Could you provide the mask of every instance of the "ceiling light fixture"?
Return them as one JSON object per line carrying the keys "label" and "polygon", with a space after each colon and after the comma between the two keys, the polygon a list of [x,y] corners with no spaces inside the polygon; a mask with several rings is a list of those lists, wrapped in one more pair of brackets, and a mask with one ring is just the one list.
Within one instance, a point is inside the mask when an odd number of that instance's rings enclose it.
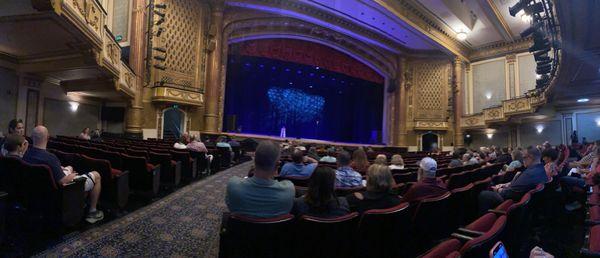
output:
{"label": "ceiling light fixture", "polygon": [[78,102],[72,101],[70,103],[69,101],[71,111],[74,112],[76,112],[78,110],[79,104]]}
{"label": "ceiling light fixture", "polygon": [[488,139],[492,139],[493,137],[493,133],[487,133],[486,135]]}
{"label": "ceiling light fixture", "polygon": [[589,99],[587,98],[582,98],[577,100],[578,103],[582,103],[589,102]]}
{"label": "ceiling light fixture", "polygon": [[538,134],[541,134],[543,131],[545,127],[543,126],[545,125],[540,124],[535,127],[535,128]]}
{"label": "ceiling light fixture", "polygon": [[458,40],[463,41],[467,38],[467,33],[463,31],[461,31],[457,33],[456,36]]}

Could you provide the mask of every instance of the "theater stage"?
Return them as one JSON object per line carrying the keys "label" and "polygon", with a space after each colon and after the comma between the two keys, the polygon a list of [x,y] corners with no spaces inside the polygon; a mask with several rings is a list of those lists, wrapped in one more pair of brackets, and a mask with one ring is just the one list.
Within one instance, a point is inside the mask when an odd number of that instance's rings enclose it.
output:
{"label": "theater stage", "polygon": [[[345,146],[358,147],[362,146],[375,147],[388,147],[387,145],[375,144],[367,144],[357,143],[341,142],[331,141],[315,139],[302,138],[284,137],[270,136],[266,135],[252,134],[234,133],[230,133],[222,132],[224,133],[214,134],[215,135],[226,135],[233,138],[241,140],[245,139],[250,138],[254,139],[258,141],[263,140],[270,140],[278,142],[293,141],[303,144],[331,145],[336,146]],[[202,133],[205,134],[213,134],[211,133]]]}

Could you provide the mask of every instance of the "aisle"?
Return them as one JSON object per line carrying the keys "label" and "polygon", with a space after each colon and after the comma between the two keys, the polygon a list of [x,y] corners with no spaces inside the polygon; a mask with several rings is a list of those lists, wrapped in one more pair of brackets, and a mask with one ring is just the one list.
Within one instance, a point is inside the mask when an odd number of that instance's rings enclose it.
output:
{"label": "aisle", "polygon": [[243,176],[247,173],[253,162],[246,162],[183,188],[176,192],[150,205],[107,224],[89,230],[70,238],[59,244],[37,255],[39,256],[82,257],[95,257],[99,256],[110,257],[116,256],[167,257],[216,257],[218,253],[219,228],[222,212],[227,209],[224,200],[227,180],[234,175]]}

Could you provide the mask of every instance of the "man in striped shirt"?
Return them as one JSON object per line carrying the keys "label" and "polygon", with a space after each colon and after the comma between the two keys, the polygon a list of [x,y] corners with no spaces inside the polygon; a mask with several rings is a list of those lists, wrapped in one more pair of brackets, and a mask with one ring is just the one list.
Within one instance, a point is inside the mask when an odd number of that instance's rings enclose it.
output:
{"label": "man in striped shirt", "polygon": [[343,151],[338,154],[337,158],[338,168],[336,171],[336,180],[335,187],[355,187],[362,186],[362,176],[357,172],[353,170],[350,166],[351,161],[351,157],[349,153],[345,151]]}

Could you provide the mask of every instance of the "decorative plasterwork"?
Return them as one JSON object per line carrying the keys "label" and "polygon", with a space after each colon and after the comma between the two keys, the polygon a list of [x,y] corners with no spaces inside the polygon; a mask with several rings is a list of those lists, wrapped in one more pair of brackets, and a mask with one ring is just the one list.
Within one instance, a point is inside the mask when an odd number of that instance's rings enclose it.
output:
{"label": "decorative plasterwork", "polygon": [[106,27],[105,29],[103,41],[103,47],[101,50],[100,58],[97,62],[102,66],[109,72],[118,77],[120,75],[119,71],[121,63],[120,56],[121,58],[121,49],[119,45],[115,40],[111,32]]}
{"label": "decorative plasterwork", "polygon": [[534,43],[531,37],[523,39],[520,39],[513,42],[503,42],[497,43],[490,45],[477,49],[470,53],[469,58],[471,62],[473,62],[496,57],[528,51],[528,48]]}
{"label": "decorative plasterwork", "polygon": [[501,106],[497,106],[499,107],[495,107],[484,109],[483,111],[485,122],[492,122],[501,121],[505,121],[504,113],[503,111],[503,107]]}
{"label": "decorative plasterwork", "polygon": [[119,74],[120,74],[119,79],[116,84],[116,86],[117,90],[122,92],[133,98],[134,97],[136,93],[136,89],[138,88],[137,81],[135,75],[131,70],[130,68],[125,65],[126,64],[121,63],[120,65]]}
{"label": "decorative plasterwork", "polygon": [[480,114],[476,114],[467,116],[463,116],[461,120],[461,127],[464,128],[468,128],[472,129],[479,128],[486,128],[486,126],[485,121],[483,113],[478,113]]}
{"label": "decorative plasterwork", "polygon": [[415,7],[411,0],[373,0],[398,17],[409,25],[416,29],[440,45],[447,49],[455,55],[459,56],[465,60],[469,61],[469,48],[464,45],[456,39],[454,35],[451,35],[436,23],[434,18],[426,14]]}
{"label": "decorative plasterwork", "polygon": [[164,102],[184,104],[188,105],[197,106],[204,106],[204,96],[202,93],[179,89],[164,87],[155,87],[152,99],[153,102]]}
{"label": "decorative plasterwork", "polygon": [[394,61],[393,54],[382,49],[377,49],[362,42],[337,32],[317,25],[292,18],[274,17],[258,17],[233,21],[225,26],[224,36],[229,43],[247,40],[265,38],[293,38],[312,41],[332,47],[363,61],[384,76],[391,78],[395,72],[396,62]]}
{"label": "decorative plasterwork", "polygon": [[101,45],[102,39],[104,33],[103,29],[107,14],[100,5],[98,1],[92,0],[65,0],[61,1],[51,1],[51,3],[55,12],[60,15],[64,15],[68,20],[78,27],[78,29],[91,39],[94,44],[99,47]]}
{"label": "decorative plasterwork", "polygon": [[436,121],[415,121],[414,131],[415,130],[441,130],[443,131],[448,130],[449,126],[448,122]]}

